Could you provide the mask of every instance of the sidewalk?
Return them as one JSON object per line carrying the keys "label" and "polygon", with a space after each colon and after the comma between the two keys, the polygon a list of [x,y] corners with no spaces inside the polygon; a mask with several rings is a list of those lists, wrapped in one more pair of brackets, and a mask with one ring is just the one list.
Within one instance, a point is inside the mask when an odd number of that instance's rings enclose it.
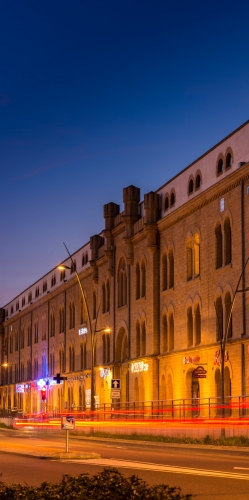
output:
{"label": "sidewalk", "polygon": [[[100,454],[96,453],[69,451],[70,452],[54,450],[61,447],[65,449],[65,445],[60,443],[51,445],[47,443],[43,445],[40,443],[43,438],[44,442],[48,436],[46,433],[32,434],[25,433],[26,439],[24,437],[24,433],[20,431],[11,431],[8,429],[0,429],[0,451],[2,452],[30,456],[41,459],[52,459],[56,460],[65,459],[78,460],[97,458],[101,458]],[[249,458],[249,447],[221,446],[209,445],[187,444],[169,443],[112,438],[106,438],[82,436],[70,433],[70,444],[69,448],[73,446],[72,441],[83,441],[87,443],[92,442],[103,444],[106,443],[120,444],[134,446],[165,449],[165,451],[172,449],[178,449],[184,452],[223,454],[246,456]],[[5,432],[13,432],[13,436],[8,436],[8,441],[1,438],[1,435],[4,436]],[[35,443],[35,438],[39,439],[39,444]],[[40,445],[43,449],[39,449]],[[64,435],[60,434],[61,438]]]}

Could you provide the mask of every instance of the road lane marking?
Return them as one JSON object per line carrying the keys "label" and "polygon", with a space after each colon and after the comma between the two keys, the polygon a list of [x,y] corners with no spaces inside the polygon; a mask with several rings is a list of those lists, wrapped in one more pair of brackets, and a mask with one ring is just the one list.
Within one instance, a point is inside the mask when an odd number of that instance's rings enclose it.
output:
{"label": "road lane marking", "polygon": [[249,470],[249,468],[243,467],[234,467],[234,469],[247,470]]}
{"label": "road lane marking", "polygon": [[249,480],[249,474],[242,474],[230,472],[217,471],[213,470],[200,469],[184,467],[156,464],[144,462],[132,461],[126,460],[126,461],[115,459],[105,459],[99,458],[101,459],[70,460],[60,460],[63,462],[79,463],[87,465],[95,465],[103,467],[129,468],[143,470],[151,470],[161,472],[169,472],[173,473],[194,475],[225,478],[235,479]]}

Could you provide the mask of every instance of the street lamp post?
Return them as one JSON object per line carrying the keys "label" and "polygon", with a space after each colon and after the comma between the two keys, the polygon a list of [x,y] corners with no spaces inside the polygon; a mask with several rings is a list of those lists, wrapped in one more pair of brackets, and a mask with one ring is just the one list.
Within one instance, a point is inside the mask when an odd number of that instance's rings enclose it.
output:
{"label": "street lamp post", "polygon": [[[67,251],[72,263],[73,269],[77,278],[78,283],[80,288],[83,301],[87,314],[87,320],[89,327],[90,332],[91,352],[91,412],[93,412],[95,407],[94,394],[94,362],[96,342],[96,333],[103,331],[110,332],[110,328],[104,328],[96,331],[96,327],[98,314],[98,312],[96,318],[96,322],[94,330],[92,328],[91,320],[88,306],[86,296],[79,277],[75,264],[69,251],[67,247],[63,241],[63,243]],[[67,269],[71,270],[70,266],[63,265],[59,265],[57,269],[63,270]]]}
{"label": "street lamp post", "polygon": [[[218,328],[219,332],[220,347],[221,359],[221,401],[222,417],[226,416],[225,415],[225,362],[226,346],[230,325],[231,323],[232,313],[234,306],[237,293],[249,291],[248,287],[244,289],[239,289],[240,284],[246,268],[247,264],[249,260],[249,256],[245,263],[238,281],[233,297],[231,304],[227,323],[224,336],[223,337],[223,332],[220,324],[219,317],[215,301],[214,303],[217,319]],[[225,429],[222,429],[222,437],[225,437]]]}

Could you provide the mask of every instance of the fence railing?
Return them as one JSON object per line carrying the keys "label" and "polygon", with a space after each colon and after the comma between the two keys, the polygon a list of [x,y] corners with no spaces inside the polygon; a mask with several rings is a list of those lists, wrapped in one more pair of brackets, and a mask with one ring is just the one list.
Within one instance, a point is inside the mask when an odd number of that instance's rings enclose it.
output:
{"label": "fence railing", "polygon": [[[249,396],[234,396],[225,398],[225,404],[221,406],[221,398],[214,397],[193,399],[188,398],[180,399],[151,401],[129,402],[120,402],[106,403],[97,405],[93,412],[87,407],[74,405],[60,410],[56,408],[50,411],[44,411],[40,414],[34,413],[29,414],[30,417],[43,414],[55,418],[67,414],[75,414],[78,419],[93,420],[108,420],[112,419],[129,420],[180,420],[185,421],[191,419],[212,419],[224,417],[229,418],[249,418]],[[21,418],[27,416],[22,409],[14,408],[4,408],[0,410],[0,417],[14,417]]]}

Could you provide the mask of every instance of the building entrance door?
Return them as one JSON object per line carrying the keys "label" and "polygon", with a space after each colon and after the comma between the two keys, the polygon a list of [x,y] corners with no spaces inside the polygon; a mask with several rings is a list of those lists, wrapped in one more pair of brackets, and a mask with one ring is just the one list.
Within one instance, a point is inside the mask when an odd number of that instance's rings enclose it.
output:
{"label": "building entrance door", "polygon": [[200,387],[199,382],[195,379],[193,378],[194,376],[192,373],[192,388],[191,386],[192,394],[192,405],[193,409],[192,411],[193,417],[198,417],[200,414]]}

